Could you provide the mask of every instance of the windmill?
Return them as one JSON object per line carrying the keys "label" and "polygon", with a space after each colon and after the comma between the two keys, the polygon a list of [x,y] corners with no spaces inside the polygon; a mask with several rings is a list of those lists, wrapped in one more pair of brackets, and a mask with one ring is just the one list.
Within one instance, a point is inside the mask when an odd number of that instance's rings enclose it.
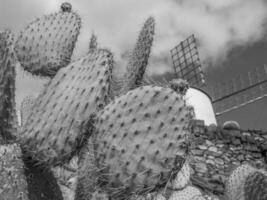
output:
{"label": "windmill", "polygon": [[[224,118],[224,116],[229,115],[233,111],[241,112],[240,110],[247,107],[251,104],[261,100],[267,96],[267,66],[265,65],[259,67],[224,82],[217,83],[216,85],[210,85],[206,83],[204,74],[199,57],[196,39],[194,35],[188,36],[188,38],[181,42],[171,50],[171,58],[172,58],[175,75],[177,78],[181,78],[186,80],[189,82],[190,86],[203,92],[208,95],[211,100],[214,111],[217,119]],[[242,117],[236,120],[243,121]]]}
{"label": "windmill", "polygon": [[191,87],[194,87],[199,89],[206,86],[205,81],[204,74],[201,67],[201,63],[199,57],[196,41],[196,39],[194,35],[192,35],[188,37],[188,38],[181,42],[171,50],[171,55],[173,63],[175,74],[177,78],[181,78],[188,81]]}
{"label": "windmill", "polygon": [[251,103],[253,103],[267,96],[267,66],[263,65],[262,67],[255,68],[254,70],[240,75],[226,82],[217,84],[218,85],[210,88],[210,93],[216,114],[218,116],[231,111],[238,109]]}

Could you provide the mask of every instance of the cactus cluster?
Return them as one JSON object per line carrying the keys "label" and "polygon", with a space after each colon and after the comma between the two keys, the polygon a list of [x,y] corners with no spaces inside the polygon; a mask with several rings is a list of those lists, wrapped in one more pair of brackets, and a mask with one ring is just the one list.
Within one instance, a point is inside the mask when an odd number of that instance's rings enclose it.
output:
{"label": "cactus cluster", "polygon": [[[42,17],[29,24],[20,34],[13,45],[14,37],[10,31],[0,32],[0,95],[4,97],[0,99],[0,141],[4,144],[0,146],[0,178],[8,181],[0,183],[0,197],[9,200],[13,199],[38,200],[80,200],[103,199],[122,200],[126,199],[181,200],[200,200],[217,199],[206,195],[197,188],[192,186],[190,180],[190,139],[192,120],[194,116],[194,109],[187,105],[184,97],[189,87],[187,82],[183,80],[173,80],[167,85],[143,84],[154,35],[155,21],[152,16],[147,19],[140,33],[136,44],[126,67],[126,72],[123,77],[116,77],[113,71],[113,55],[110,51],[98,48],[96,36],[92,35],[87,55],[74,61],[71,58],[81,25],[80,17],[72,11],[72,6],[68,3],[62,3],[60,12]],[[266,172],[247,166],[243,166],[234,171],[228,181],[226,193],[229,200],[267,199],[266,192],[267,177]],[[23,100],[21,107],[21,127],[17,129],[17,120],[15,108],[15,67],[18,62],[27,71],[34,75],[51,77],[51,80],[37,98],[27,97]]]}

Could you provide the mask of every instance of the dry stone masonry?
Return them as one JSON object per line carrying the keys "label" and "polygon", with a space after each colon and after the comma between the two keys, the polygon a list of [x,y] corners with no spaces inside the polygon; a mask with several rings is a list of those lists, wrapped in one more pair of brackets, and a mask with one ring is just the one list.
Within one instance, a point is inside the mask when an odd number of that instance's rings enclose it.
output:
{"label": "dry stone masonry", "polygon": [[249,163],[258,168],[266,168],[267,164],[267,132],[248,130],[247,131],[241,130],[226,130],[222,128],[213,126],[207,127],[199,125],[194,127],[194,135],[192,141],[192,147],[191,154],[192,152],[191,165],[194,172],[192,180],[197,185],[216,194],[223,194],[225,190],[225,182],[235,167],[245,163]]}

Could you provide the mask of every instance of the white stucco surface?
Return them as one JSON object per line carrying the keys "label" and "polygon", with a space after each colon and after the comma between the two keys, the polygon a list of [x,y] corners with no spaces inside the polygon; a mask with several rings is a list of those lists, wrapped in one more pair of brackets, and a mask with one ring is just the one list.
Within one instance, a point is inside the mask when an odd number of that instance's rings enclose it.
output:
{"label": "white stucco surface", "polygon": [[187,93],[186,96],[186,101],[188,104],[193,106],[195,111],[196,117],[198,119],[204,120],[206,125],[215,124],[217,124],[216,121],[215,115],[213,109],[212,104],[208,96],[204,93],[196,89],[190,88]]}

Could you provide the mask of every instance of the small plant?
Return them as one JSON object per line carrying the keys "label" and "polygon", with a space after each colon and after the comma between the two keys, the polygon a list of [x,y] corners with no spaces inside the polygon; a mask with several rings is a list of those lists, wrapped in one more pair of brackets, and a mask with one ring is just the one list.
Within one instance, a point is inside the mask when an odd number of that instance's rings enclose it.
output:
{"label": "small plant", "polygon": [[247,164],[245,164],[238,167],[233,171],[228,180],[226,186],[226,190],[225,194],[227,198],[227,199],[232,200],[253,200],[251,199],[263,200],[267,199],[267,173],[266,171],[257,169]]}

